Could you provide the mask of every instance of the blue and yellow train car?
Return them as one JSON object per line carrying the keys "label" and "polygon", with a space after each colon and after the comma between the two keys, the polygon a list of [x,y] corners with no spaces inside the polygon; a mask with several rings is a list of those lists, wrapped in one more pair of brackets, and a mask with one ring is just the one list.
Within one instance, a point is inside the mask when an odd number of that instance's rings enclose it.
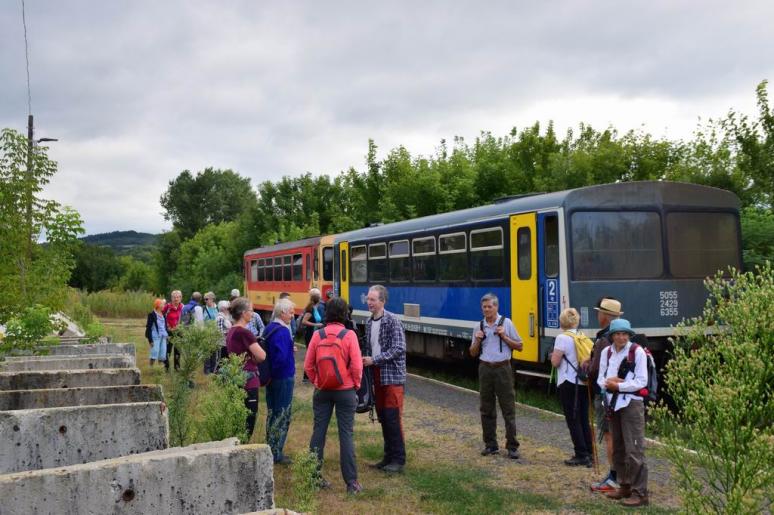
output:
{"label": "blue and yellow train car", "polygon": [[626,316],[638,331],[647,334],[652,351],[661,351],[680,319],[699,315],[707,297],[702,280],[722,268],[742,266],[738,197],[724,190],[692,184],[665,182],[631,182],[593,186],[558,192],[506,198],[494,204],[348,232],[334,236],[334,291],[352,304],[356,321],[363,322],[368,315],[365,299],[369,285],[382,284],[389,288],[388,310],[400,315],[407,333],[408,353],[446,360],[465,358],[474,327],[481,318],[479,300],[487,291],[497,294],[501,313],[512,319],[524,341],[523,351],[514,351],[514,358],[524,364],[543,366],[559,332],[559,314],[564,307],[576,307],[582,316],[582,326],[589,334],[598,328],[594,307],[602,295],[620,299]]}

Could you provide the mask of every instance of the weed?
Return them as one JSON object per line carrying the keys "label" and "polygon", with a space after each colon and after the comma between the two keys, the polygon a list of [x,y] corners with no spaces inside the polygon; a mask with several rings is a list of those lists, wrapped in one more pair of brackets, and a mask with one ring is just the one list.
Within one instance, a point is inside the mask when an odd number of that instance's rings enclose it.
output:
{"label": "weed", "polygon": [[312,513],[316,511],[317,505],[316,493],[319,489],[319,474],[318,470],[319,464],[316,454],[310,451],[296,453],[291,468],[293,483],[292,509],[299,512],[307,512]]}

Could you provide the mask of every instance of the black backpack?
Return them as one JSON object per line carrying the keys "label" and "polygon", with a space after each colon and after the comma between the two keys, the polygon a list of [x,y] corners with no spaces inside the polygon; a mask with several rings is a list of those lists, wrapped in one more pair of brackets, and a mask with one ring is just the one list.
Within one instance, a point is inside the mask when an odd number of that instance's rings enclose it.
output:
{"label": "black backpack", "polygon": [[[501,315],[496,325],[496,327],[501,327],[504,323],[506,319],[505,315]],[[484,331],[484,327],[485,319],[480,320],[480,329],[483,333]],[[503,345],[502,338],[498,337],[500,341],[500,347],[499,349],[501,353],[502,351],[502,343]],[[481,351],[483,351],[483,343],[482,341],[482,346]]]}
{"label": "black backpack", "polygon": [[[632,342],[627,355],[626,359],[622,361],[618,371],[618,377],[624,379],[629,372],[634,373],[635,367],[635,355],[637,348],[642,347],[645,353],[648,378],[646,387],[637,392],[615,392],[613,395],[612,406],[614,407],[619,393],[625,393],[635,395],[642,397],[644,402],[649,403],[657,400],[658,381],[656,367],[654,359],[649,349],[636,343]],[[607,348],[608,364],[612,354],[612,345]]]}
{"label": "black backpack", "polygon": [[268,340],[276,331],[280,329],[280,326],[277,326],[267,333],[266,332],[257,338],[257,342],[261,348],[266,352],[266,359],[258,364],[259,385],[263,387],[270,383],[272,379],[271,375],[271,371]]}
{"label": "black backpack", "polygon": [[375,395],[373,373],[373,367],[370,366],[364,367],[360,386],[357,391],[357,400],[356,413],[363,413],[372,412],[375,406]]}

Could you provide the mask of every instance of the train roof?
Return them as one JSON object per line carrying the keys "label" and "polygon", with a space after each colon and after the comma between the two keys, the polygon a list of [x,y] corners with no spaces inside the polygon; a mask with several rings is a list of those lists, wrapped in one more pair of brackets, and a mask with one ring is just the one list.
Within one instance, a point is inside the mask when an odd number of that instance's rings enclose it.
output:
{"label": "train roof", "polygon": [[316,245],[320,242],[321,238],[320,236],[288,242],[280,243],[273,245],[251,249],[244,252],[244,256],[257,253],[259,252],[264,253],[277,251],[297,249],[297,248]]}
{"label": "train roof", "polygon": [[688,208],[707,206],[716,209],[739,209],[740,201],[733,193],[720,189],[696,184],[662,181],[639,181],[597,185],[549,193],[521,196],[482,206],[361,229],[337,235],[334,242],[377,239],[393,235],[441,229],[462,224],[499,218],[510,214],[562,207],[569,212],[580,209],[632,208],[659,205]]}

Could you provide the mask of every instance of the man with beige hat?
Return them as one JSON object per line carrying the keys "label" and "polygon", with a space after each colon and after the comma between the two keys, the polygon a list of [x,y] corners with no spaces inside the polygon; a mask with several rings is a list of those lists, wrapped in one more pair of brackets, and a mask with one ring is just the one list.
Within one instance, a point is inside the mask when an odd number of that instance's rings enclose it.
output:
{"label": "man with beige hat", "polygon": [[599,372],[602,350],[611,344],[608,333],[609,327],[611,322],[623,315],[621,302],[613,297],[607,296],[600,298],[595,308],[600,329],[597,334],[594,346],[593,346],[590,360],[586,362],[588,367],[589,383],[593,387],[595,395],[594,399],[595,419],[600,440],[604,439],[608,463],[610,468],[608,474],[598,482],[592,483],[591,491],[610,492],[618,490],[617,475],[613,462],[613,444],[600,391],[597,385],[597,379]]}

